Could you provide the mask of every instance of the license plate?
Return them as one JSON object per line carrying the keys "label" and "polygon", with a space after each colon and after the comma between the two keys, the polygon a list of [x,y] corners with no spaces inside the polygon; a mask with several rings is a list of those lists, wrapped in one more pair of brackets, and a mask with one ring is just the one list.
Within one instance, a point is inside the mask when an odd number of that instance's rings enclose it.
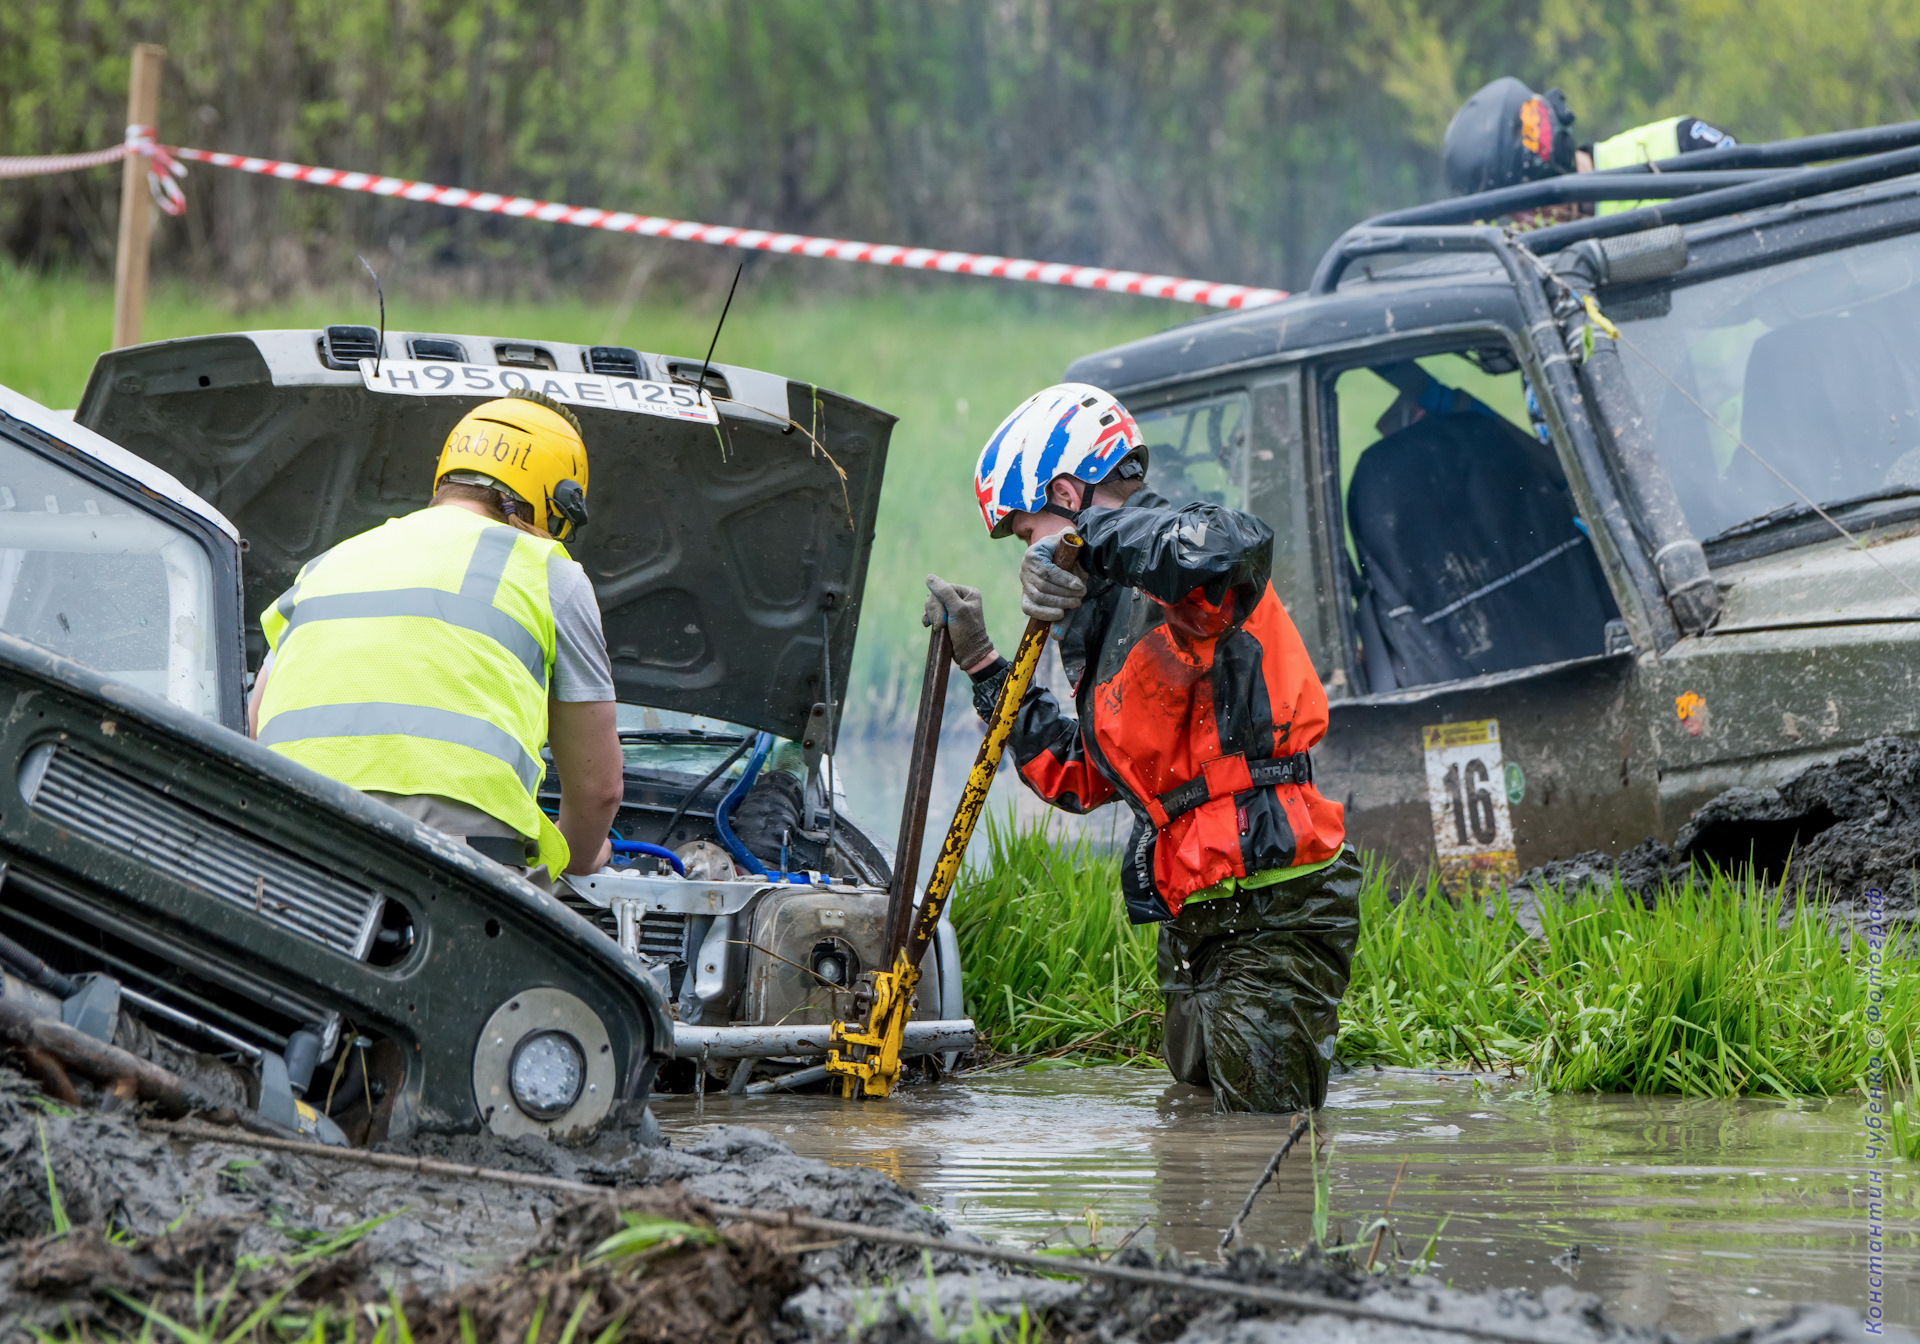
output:
{"label": "license plate", "polygon": [[358,361],[365,385],[370,391],[413,396],[444,394],[499,399],[515,389],[534,391],[566,404],[639,413],[692,422],[718,424],[718,414],[707,391],[690,385],[637,380],[603,375],[464,364],[447,361],[383,360],[364,358]]}

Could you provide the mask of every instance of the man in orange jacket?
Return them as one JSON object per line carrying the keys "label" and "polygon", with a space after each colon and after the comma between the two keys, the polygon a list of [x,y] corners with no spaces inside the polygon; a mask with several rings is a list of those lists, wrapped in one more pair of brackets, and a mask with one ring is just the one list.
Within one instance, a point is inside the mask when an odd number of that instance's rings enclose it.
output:
{"label": "man in orange jacket", "polygon": [[[1326,696],[1292,622],[1269,584],[1273,535],[1258,518],[1213,504],[1174,508],[1145,487],[1146,450],[1132,416],[1110,395],[1088,385],[1063,383],[1024,402],[989,439],[976,469],[975,490],[989,533],[1029,544],[1022,566],[1023,611],[1053,623],[1076,703],[1070,715],[1047,690],[1030,690],[1016,717],[1010,748],[1022,780],[1049,804],[1077,813],[1121,799],[1137,820],[1121,872],[1130,919],[1161,924],[1158,960],[1166,1011],[1163,1055],[1176,1078],[1213,1089],[1219,1109],[1276,1112],[1322,1105],[1358,929],[1359,864],[1344,840],[1343,809],[1314,790],[1308,750],[1328,728]],[[926,620],[948,623],[956,662],[969,673],[981,717],[989,716],[1009,666],[987,639],[980,594],[930,575]],[[1070,527],[1082,536],[1084,581],[1053,564],[1054,546]]]}

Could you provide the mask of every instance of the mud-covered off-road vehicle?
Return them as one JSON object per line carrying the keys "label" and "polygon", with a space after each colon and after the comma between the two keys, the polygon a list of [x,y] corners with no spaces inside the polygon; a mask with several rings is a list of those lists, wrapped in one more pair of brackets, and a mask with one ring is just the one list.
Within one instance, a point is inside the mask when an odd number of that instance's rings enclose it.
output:
{"label": "mud-covered off-road vehicle", "polygon": [[643,965],[550,897],[463,846],[253,743],[242,734],[241,540],[230,522],[168,475],[72,421],[0,388],[0,802],[0,996],[10,1043],[29,1041],[38,1018],[167,1069],[206,1105],[252,1108],[271,1122],[336,1141],[400,1136],[418,1128],[512,1127],[511,1072],[549,1063],[567,1076],[541,1085],[542,1128],[595,1122],[623,1101],[643,1103],[657,1070],[672,1057],[672,1024]]}
{"label": "mud-covered off-road vehicle", "polygon": [[[1084,357],[1068,373],[1117,393],[1151,430],[1156,486],[1164,447],[1189,464],[1169,494],[1216,499],[1259,514],[1277,534],[1273,583],[1304,637],[1331,701],[1331,729],[1314,758],[1318,785],[1347,806],[1353,840],[1416,871],[1436,862],[1452,881],[1511,877],[1519,867],[1674,833],[1702,802],[1733,786],[1768,786],[1874,737],[1920,729],[1920,123],[1689,155],[1662,163],[1542,182],[1385,215],[1349,230],[1323,258],[1310,292]],[[1702,858],[1774,861],[1833,818],[1807,815],[1755,828],[1704,828],[1690,842]],[[1496,222],[1546,210],[1577,217],[1524,231]],[[1577,218],[1583,202],[1647,202],[1617,213]]]}
{"label": "mud-covered off-road vehicle", "polygon": [[[673,1011],[679,1051],[746,1087],[754,1070],[812,1077],[832,1019],[852,1015],[859,976],[883,965],[891,855],[847,818],[830,759],[857,628],[893,416],[830,391],[759,370],[620,347],[335,326],[190,338],[107,353],[98,360],[75,417],[175,477],[231,518],[248,541],[242,606],[252,666],[265,654],[257,619],[313,555],[428,500],[439,444],[465,411],[516,386],[535,389],[566,403],[580,419],[591,457],[590,523],[568,546],[594,583],[609,646],[627,768],[627,799],[614,824],[620,839],[681,851],[685,878],[654,858],[560,886],[561,898],[646,963]],[[930,959],[910,1052],[950,1054],[973,1039],[963,1016],[957,942],[945,926]],[[668,1068],[665,1086],[694,1087],[695,1063]],[[543,791],[555,807],[559,783],[550,775]]]}
{"label": "mud-covered off-road vehicle", "polygon": [[[845,817],[831,780],[836,675],[850,660],[891,416],[775,375],[615,349],[337,327],[160,342],[103,355],[72,420],[6,393],[0,436],[0,692],[0,754],[18,795],[0,803],[0,948],[7,998],[163,1059],[280,1122],[359,1142],[429,1128],[565,1134],[710,1070],[746,1086],[756,1067],[782,1081],[815,1076],[831,1019],[856,1015],[855,980],[884,961],[890,856]],[[258,617],[309,557],[427,501],[438,443],[466,409],[513,386],[533,386],[574,404],[593,452],[593,523],[571,549],[595,580],[614,662],[628,794],[614,826],[623,847],[671,850],[542,892],[466,847],[253,744],[240,733],[247,668],[262,656]],[[906,1044],[914,1055],[967,1049],[955,939],[942,929]]]}

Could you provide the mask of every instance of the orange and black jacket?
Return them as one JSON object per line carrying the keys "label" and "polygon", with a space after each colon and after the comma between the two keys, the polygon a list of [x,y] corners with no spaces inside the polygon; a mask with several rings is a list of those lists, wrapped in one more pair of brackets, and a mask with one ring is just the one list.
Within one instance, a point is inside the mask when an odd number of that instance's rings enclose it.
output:
{"label": "orange and black jacket", "polygon": [[[1141,490],[1122,508],[1090,508],[1079,517],[1089,596],[1056,630],[1077,716],[1069,716],[1048,690],[1030,689],[1015,720],[1010,747],[1021,777],[1043,800],[1077,814],[1120,798],[1134,813],[1135,825],[1123,867],[1123,890],[1133,923],[1176,918],[1187,896],[1230,878],[1332,858],[1345,840],[1343,809],[1314,790],[1306,752],[1323,737],[1329,721],[1324,691],[1292,622],[1269,584],[1273,535],[1267,524],[1245,513],[1202,503],[1175,510],[1163,498]],[[1002,658],[973,677],[976,709],[987,719],[1010,665]]]}

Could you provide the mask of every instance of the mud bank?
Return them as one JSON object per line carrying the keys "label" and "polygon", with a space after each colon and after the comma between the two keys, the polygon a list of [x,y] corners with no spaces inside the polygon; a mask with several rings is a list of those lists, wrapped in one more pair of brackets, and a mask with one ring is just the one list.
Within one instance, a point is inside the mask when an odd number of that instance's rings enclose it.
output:
{"label": "mud bank", "polygon": [[[715,1234],[702,1214],[703,1200],[785,1211],[950,1237],[946,1222],[878,1172],[802,1158],[760,1131],[723,1126],[684,1150],[637,1144],[642,1125],[615,1126],[581,1147],[467,1137],[421,1139],[410,1153],[607,1185],[608,1197],[561,1196],[473,1179],[400,1174],[230,1142],[186,1141],[142,1128],[131,1111],[47,1109],[27,1081],[0,1067],[0,1339],[42,1330],[107,1339],[138,1336],[148,1309],[193,1326],[220,1312],[223,1336],[253,1315],[308,1322],[324,1309],[334,1321],[397,1309],[418,1341],[461,1340],[463,1312],[478,1340],[526,1340],[537,1315],[538,1337],[592,1339],[618,1323],[616,1337],[703,1344],[1049,1338],[1092,1344],[1262,1344],[1273,1340],[1463,1340],[1488,1324],[1546,1341],[1655,1341],[1671,1337],[1618,1326],[1591,1296],[1571,1291],[1461,1293],[1429,1279],[1363,1274],[1342,1263],[1241,1252],[1228,1263],[1180,1266],[1199,1279],[1194,1290],[1028,1277],[965,1255],[930,1256],[781,1228],[731,1224]],[[1204,1279],[1259,1284],[1418,1318],[1423,1328],[1224,1300],[1205,1291]],[[1782,1344],[1865,1339],[1856,1316],[1821,1307],[1731,1339]],[[610,1238],[638,1224],[654,1238],[633,1254],[594,1255]],[[1116,1263],[1153,1266],[1146,1252],[1122,1251]],[[62,1217],[72,1230],[49,1235]]]}
{"label": "mud bank", "polygon": [[1828,764],[1813,766],[1774,789],[1731,788],[1706,803],[1680,829],[1672,847],[1650,839],[1615,856],[1596,850],[1530,870],[1515,886],[1537,891],[1553,885],[1569,893],[1589,884],[1610,887],[1617,875],[1621,888],[1645,901],[1653,900],[1661,886],[1713,868],[1731,872],[1750,862],[1764,877],[1782,881],[1790,894],[1804,890],[1825,898],[1839,916],[1864,919],[1868,889],[1881,890],[1887,912],[1912,920],[1920,906],[1920,744],[1901,738],[1878,738]]}

